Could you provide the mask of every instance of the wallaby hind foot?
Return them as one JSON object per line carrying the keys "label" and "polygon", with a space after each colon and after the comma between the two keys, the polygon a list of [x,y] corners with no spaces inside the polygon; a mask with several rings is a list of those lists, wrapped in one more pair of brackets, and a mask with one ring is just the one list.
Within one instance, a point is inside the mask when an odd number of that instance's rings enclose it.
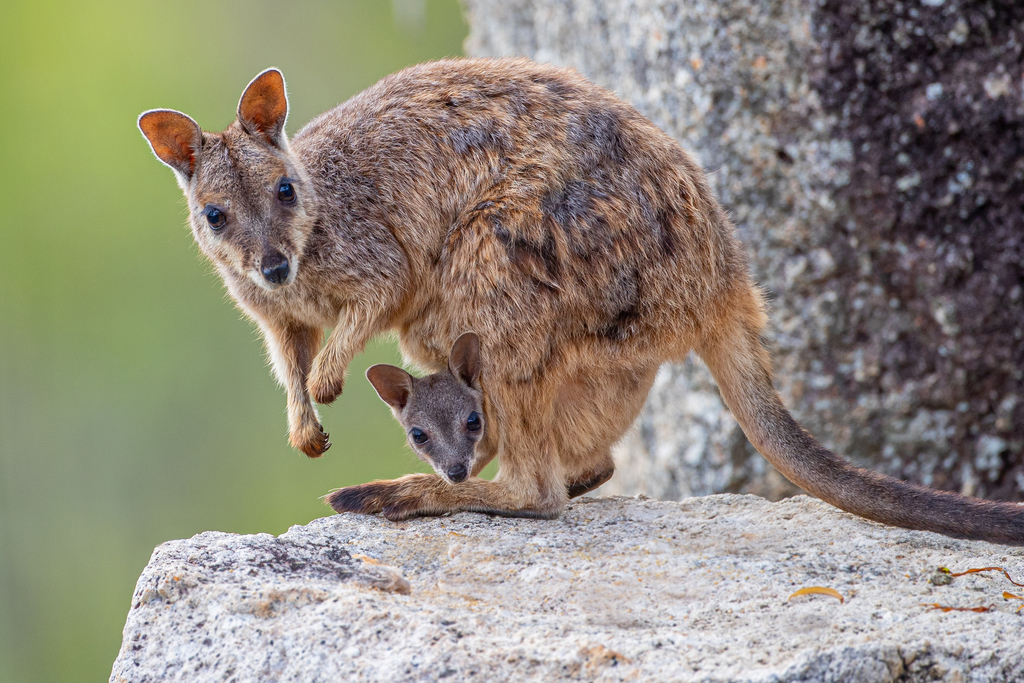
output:
{"label": "wallaby hind foot", "polygon": [[461,511],[477,512],[512,517],[553,519],[559,516],[564,506],[564,497],[553,496],[534,500],[532,496],[517,495],[512,488],[502,483],[473,478],[456,485],[449,484],[442,478],[433,474],[412,474],[393,480],[384,480],[338,489],[324,499],[337,513],[352,512],[366,514],[382,513],[390,521],[399,521],[422,516],[434,516]]}

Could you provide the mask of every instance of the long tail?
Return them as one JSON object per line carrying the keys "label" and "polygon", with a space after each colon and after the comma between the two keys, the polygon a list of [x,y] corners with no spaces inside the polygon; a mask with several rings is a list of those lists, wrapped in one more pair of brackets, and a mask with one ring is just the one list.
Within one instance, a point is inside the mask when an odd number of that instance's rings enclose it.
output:
{"label": "long tail", "polygon": [[879,522],[909,529],[933,531],[947,536],[1024,546],[1024,505],[988,501],[930,489],[855,467],[824,447],[795,421],[783,404],[773,385],[770,358],[759,340],[764,318],[759,295],[751,289],[737,297],[738,305],[730,306],[725,323],[717,325],[696,350],[710,368],[725,401],[754,447],[789,480],[815,496],[848,512]]}

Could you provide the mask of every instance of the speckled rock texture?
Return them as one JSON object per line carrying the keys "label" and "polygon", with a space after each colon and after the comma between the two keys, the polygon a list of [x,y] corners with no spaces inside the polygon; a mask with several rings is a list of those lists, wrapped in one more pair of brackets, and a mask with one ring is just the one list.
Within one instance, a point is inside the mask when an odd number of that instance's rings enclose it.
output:
{"label": "speckled rock texture", "polygon": [[[834,450],[871,469],[940,488],[993,498],[1024,500],[1024,56],[1024,3],[959,0],[773,0],[464,0],[471,29],[466,48],[472,55],[520,55],[573,67],[622,96],[699,157],[748,246],[756,278],[765,286],[773,309],[770,336],[779,388],[798,420]],[[618,474],[604,490],[672,498],[723,491],[754,492],[777,499],[795,490],[755,454],[722,404],[706,369],[695,363],[663,369],[635,433],[620,447]]]}
{"label": "speckled rock texture", "polygon": [[[974,574],[937,586],[930,581],[940,565],[954,570],[999,565],[1018,581],[1024,574],[1024,550],[882,527],[801,495],[775,504],[754,496],[722,495],[671,502],[632,498],[582,499],[553,521],[494,518],[472,512],[394,524],[374,516],[342,515],[320,519],[279,536],[208,533],[158,546],[138,582],[110,681],[303,681],[738,681],[878,683],[889,681],[1024,681],[1024,613],[1014,613],[1020,601],[1003,599],[1002,591],[1020,591],[999,573]],[[835,589],[846,601],[824,595],[788,596],[810,585]],[[960,607],[993,606],[989,612],[939,612],[920,603]]]}

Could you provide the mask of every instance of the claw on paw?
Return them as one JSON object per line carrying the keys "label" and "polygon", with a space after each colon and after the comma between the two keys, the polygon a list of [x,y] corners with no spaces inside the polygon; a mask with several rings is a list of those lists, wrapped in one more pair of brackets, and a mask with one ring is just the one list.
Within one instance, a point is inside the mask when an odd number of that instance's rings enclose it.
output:
{"label": "claw on paw", "polygon": [[315,424],[315,431],[310,436],[294,435],[293,433],[292,444],[310,458],[318,458],[329,449],[332,444],[329,440],[329,435],[323,431],[321,425]]}

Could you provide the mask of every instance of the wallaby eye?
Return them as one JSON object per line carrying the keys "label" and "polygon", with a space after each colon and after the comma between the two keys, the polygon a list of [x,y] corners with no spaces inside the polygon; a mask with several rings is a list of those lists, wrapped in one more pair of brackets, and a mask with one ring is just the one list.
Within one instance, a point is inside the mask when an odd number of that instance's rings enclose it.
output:
{"label": "wallaby eye", "polygon": [[204,213],[209,224],[212,229],[217,230],[221,229],[225,225],[227,221],[226,217],[222,211],[214,207],[207,207],[204,212]]}
{"label": "wallaby eye", "polygon": [[291,182],[284,181],[278,187],[278,198],[282,203],[287,204],[295,203],[296,193],[294,187]]}
{"label": "wallaby eye", "polygon": [[415,444],[421,445],[427,442],[428,438],[426,434],[421,430],[417,428],[413,428],[410,433]]}
{"label": "wallaby eye", "polygon": [[481,422],[478,413],[474,411],[469,414],[466,425],[468,430],[472,432],[478,432],[481,428]]}

